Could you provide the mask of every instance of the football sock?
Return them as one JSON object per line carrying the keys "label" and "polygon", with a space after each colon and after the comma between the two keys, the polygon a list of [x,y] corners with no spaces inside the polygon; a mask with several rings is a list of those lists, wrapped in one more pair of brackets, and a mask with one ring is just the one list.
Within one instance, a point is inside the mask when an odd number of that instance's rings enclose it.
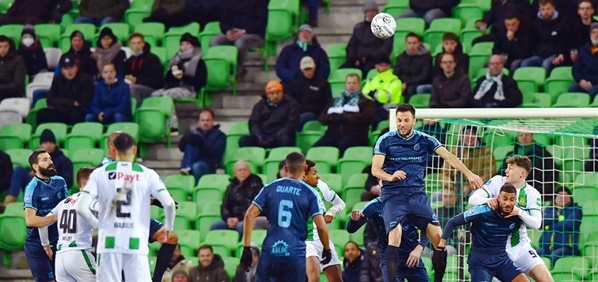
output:
{"label": "football sock", "polygon": [[388,279],[387,281],[395,281],[396,279],[398,269],[399,265],[399,247],[388,245],[386,249],[386,263]]}
{"label": "football sock", "polygon": [[442,280],[444,276],[447,264],[447,254],[446,250],[442,249],[435,249],[433,253],[432,260],[434,272],[434,281],[437,282],[442,282]]}
{"label": "football sock", "polygon": [[162,244],[162,245],[158,252],[157,257],[156,263],[152,280],[154,282],[158,282],[162,281],[162,277],[164,273],[169,266],[173,254],[176,248],[176,245],[170,244]]}

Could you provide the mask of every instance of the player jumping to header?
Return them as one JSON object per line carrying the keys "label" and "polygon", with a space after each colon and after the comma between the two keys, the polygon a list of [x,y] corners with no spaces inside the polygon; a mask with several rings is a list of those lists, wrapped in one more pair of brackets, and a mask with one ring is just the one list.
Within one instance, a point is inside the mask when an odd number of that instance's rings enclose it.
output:
{"label": "player jumping to header", "polygon": [[386,259],[389,281],[393,281],[399,266],[399,248],[401,241],[402,229],[400,223],[405,216],[412,215],[413,222],[421,231],[426,233],[435,248],[432,258],[435,272],[435,281],[442,281],[446,266],[446,250],[437,249],[442,231],[437,217],[432,209],[428,198],[424,190],[424,175],[426,170],[428,153],[436,153],[449,164],[463,173],[473,187],[482,188],[483,180],[477,175],[471,172],[458,158],[447,150],[436,138],[413,129],[416,121],[415,116],[415,108],[408,104],[399,104],[396,109],[396,120],[397,130],[388,132],[379,138],[375,145],[372,163],[372,174],[383,181],[382,195],[384,220],[388,234],[388,246],[386,252]]}
{"label": "player jumping to header", "polygon": [[[109,164],[97,169],[92,173],[88,182],[81,194],[80,203],[77,209],[77,213],[87,220],[94,228],[99,227],[98,245],[97,249],[98,257],[98,268],[97,281],[121,281],[123,271],[126,281],[151,281],[149,266],[147,256],[149,249],[145,239],[149,237],[150,209],[150,196],[156,198],[164,205],[165,221],[166,229],[159,241],[165,243],[172,232],[176,210],[175,204],[157,173],[150,169],[134,162],[137,149],[134,138],[126,133],[120,133],[114,140],[113,144],[116,151],[116,162]],[[94,198],[98,199],[99,206],[98,219],[94,217],[88,207]]]}
{"label": "player jumping to header", "polygon": [[[542,201],[540,193],[532,186],[526,183],[526,177],[531,172],[532,166],[531,160],[527,156],[514,155],[506,159],[507,167],[505,174],[505,178],[499,175],[495,176],[486,183],[483,188],[475,191],[469,199],[469,205],[478,205],[486,203],[493,209],[497,209],[498,203],[497,199],[501,187],[505,184],[510,184],[516,187],[517,191],[517,204],[514,208],[512,214],[517,216],[525,223],[518,229],[513,231],[506,244],[507,253],[514,262],[523,269],[525,274],[532,277],[535,281],[544,282],[552,282],[553,279],[542,258],[538,256],[534,248],[530,244],[531,241],[527,234],[527,230],[526,226],[536,231],[540,228],[542,221]],[[531,214],[521,212],[521,208],[529,210]]]}

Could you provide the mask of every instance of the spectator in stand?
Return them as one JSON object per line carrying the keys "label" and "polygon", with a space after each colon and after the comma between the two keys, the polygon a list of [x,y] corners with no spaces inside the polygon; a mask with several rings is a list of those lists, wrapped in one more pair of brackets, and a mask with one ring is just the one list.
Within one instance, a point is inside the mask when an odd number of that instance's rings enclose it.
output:
{"label": "spectator in stand", "polygon": [[370,70],[374,68],[376,58],[385,57],[389,57],[392,50],[392,39],[381,39],[376,37],[371,31],[371,22],[374,16],[379,12],[377,3],[372,0],[366,0],[364,4],[363,9],[365,20],[355,25],[350,39],[347,46],[346,53],[347,60],[340,68],[356,68],[361,69],[363,75],[366,75]]}
{"label": "spectator in stand", "polygon": [[0,35],[0,101],[6,98],[17,97],[25,97],[25,80],[27,75],[25,62],[23,60],[18,54],[13,41],[4,35]]}
{"label": "spectator in stand", "polygon": [[177,270],[173,272],[171,280],[165,279],[163,279],[163,282],[189,282],[189,276],[187,271],[183,270]]}
{"label": "spectator in stand", "polygon": [[126,64],[126,54],[122,49],[121,51],[122,46],[113,32],[111,28],[105,26],[101,31],[97,42],[97,46],[91,57],[96,61],[98,70],[101,72],[103,66],[108,63],[112,63],[114,66],[117,74],[121,77],[124,72],[125,74]]}
{"label": "spectator in stand", "polygon": [[539,0],[539,6],[540,10],[536,18],[534,18],[532,28],[532,36],[533,40],[532,49],[533,56],[525,59],[521,63],[521,67],[540,66],[545,69],[548,75],[554,66],[562,65],[565,60],[565,55],[569,55],[570,49],[569,47],[571,38],[567,20],[565,17],[559,14],[554,5],[554,0]]}
{"label": "spectator in stand", "polygon": [[130,92],[127,84],[121,79],[117,79],[117,73],[113,63],[107,61],[101,69],[101,74],[102,80],[95,83],[95,93],[90,108],[87,109],[87,114],[85,118],[85,122],[93,122],[97,121],[106,124],[118,122],[127,122],[132,120]]}
{"label": "spectator in stand", "polygon": [[301,76],[300,64],[303,58],[307,56],[311,57],[317,67],[315,75],[325,80],[329,78],[330,70],[329,61],[326,53],[317,40],[314,34],[312,27],[306,24],[301,25],[295,42],[284,47],[277,59],[276,66],[276,71],[277,75],[281,80],[284,87],[288,87],[292,83],[294,79]]}
{"label": "spectator in stand", "polygon": [[[202,59],[202,55],[199,40],[189,33],[184,33],[180,40],[180,49],[170,61],[168,65],[168,71],[165,76],[166,86],[151,93],[154,97],[160,96],[165,97],[170,97],[175,100],[185,98],[195,98],[198,91],[206,85],[207,79],[207,69],[205,63]],[[173,106],[171,122],[171,129],[178,132],[178,119]]]}
{"label": "spectator in stand", "polygon": [[324,136],[313,145],[313,147],[326,146],[330,146],[337,147],[340,151],[342,156],[347,148],[355,146],[367,146],[369,143],[368,135],[370,126],[373,122],[376,116],[375,103],[363,95],[359,88],[359,77],[355,74],[349,74],[346,78],[345,89],[340,96],[327,103],[319,118],[321,123],[328,126]]}
{"label": "spectator in stand", "polygon": [[431,83],[432,71],[432,57],[429,50],[422,44],[421,39],[416,33],[409,33],[406,37],[406,50],[398,56],[393,73],[402,81],[402,94],[406,102],[407,102],[412,95],[416,94],[416,90],[419,85]]}
{"label": "spectator in stand", "polygon": [[365,97],[375,102],[376,110],[376,117],[373,126],[374,130],[376,128],[378,123],[383,120],[388,120],[389,116],[389,109],[401,103],[403,99],[402,96],[402,81],[393,73],[389,57],[383,55],[383,57],[372,59],[375,63],[375,67],[377,74],[365,82],[362,92]]}
{"label": "spectator in stand", "polygon": [[511,74],[520,66],[523,59],[531,57],[532,54],[531,49],[532,42],[531,35],[527,26],[522,26],[521,16],[519,14],[510,12],[505,15],[504,26],[496,26],[498,30],[495,35],[496,38],[493,49],[493,54],[499,54],[504,57]]}
{"label": "spectator in stand", "polygon": [[31,79],[37,74],[41,72],[48,72],[48,66],[46,56],[43,47],[40,42],[38,36],[35,34],[34,27],[30,25],[28,25],[23,28],[21,35],[21,43],[17,51],[18,53],[23,59],[25,63],[27,73]]}
{"label": "spectator in stand", "polygon": [[[245,213],[251,204],[253,200],[264,186],[261,179],[258,175],[252,173],[250,165],[247,161],[240,160],[235,163],[234,168],[234,176],[231,181],[226,190],[221,207],[221,215],[223,220],[215,222],[211,226],[211,230],[230,229],[238,231],[242,237],[243,231]],[[264,216],[260,216],[256,222],[253,229],[263,229],[267,228],[267,222]]]}
{"label": "spectator in stand", "polygon": [[61,64],[63,57],[68,55],[72,57],[76,60],[79,70],[87,74],[93,78],[97,76],[99,71],[97,63],[92,57],[91,47],[91,43],[85,40],[83,33],[77,30],[71,33],[70,39],[71,43],[71,47],[68,52],[62,55],[58,65],[55,69],[54,74],[56,77],[60,72]]}
{"label": "spectator in stand", "polygon": [[256,273],[258,262],[259,262],[260,250],[257,246],[251,246],[252,259],[251,266],[249,270],[250,271],[245,271],[244,265],[240,264],[238,265],[236,271],[234,278],[234,282],[254,282],[255,280]]}
{"label": "spectator in stand", "polygon": [[180,277],[176,277],[182,274],[186,278],[188,278],[188,271],[193,267],[194,263],[189,259],[186,259],[182,254],[178,243],[174,252],[173,253],[172,258],[169,265],[167,269],[162,277],[162,282],[176,282],[180,281]]}
{"label": "spectator in stand", "polygon": [[360,281],[383,282],[385,278],[382,277],[380,265],[380,257],[379,250],[377,242],[372,242],[367,245],[365,251],[363,252],[362,267],[360,274]]}
{"label": "spectator in stand", "polygon": [[[458,157],[472,172],[484,179],[491,179],[496,169],[495,159],[492,153],[491,147],[486,144],[478,135],[477,128],[472,126],[465,126],[462,131],[461,137],[458,144],[451,149],[451,153]],[[470,187],[466,177],[452,167],[445,161],[444,166],[442,170],[443,182],[444,187],[451,185],[451,191],[455,185],[462,185],[460,193],[465,197],[472,191],[474,187]],[[446,221],[451,218],[449,216]]]}
{"label": "spectator in stand", "polygon": [[317,75],[318,66],[314,61],[312,57],[306,56],[301,59],[300,66],[301,74],[294,79],[288,89],[286,94],[297,102],[299,110],[299,130],[300,132],[307,121],[318,120],[319,114],[325,109],[325,105],[332,99],[331,89],[330,85],[326,79]]}
{"label": "spectator in stand", "polygon": [[153,91],[164,86],[163,67],[158,57],[150,52],[150,45],[145,42],[142,34],[136,32],[129,35],[129,45],[133,54],[126,60],[126,69],[124,73],[125,78],[130,87],[131,96],[137,100],[137,105],[139,106],[142,100],[150,96]]}
{"label": "spectator in stand", "polygon": [[[448,32],[443,35],[442,48],[443,52],[436,55],[434,67],[432,71],[432,80],[439,75],[443,73],[443,69],[441,63],[441,56],[446,53],[452,54],[456,61],[456,69],[461,70],[466,76],[469,72],[469,56],[463,52],[463,46],[458,39],[457,35],[453,33]],[[417,93],[427,94],[431,93],[432,89],[432,84],[425,84],[417,87]]]}
{"label": "spectator in stand", "polygon": [[[506,154],[506,158],[512,155],[524,155],[531,159],[532,165],[532,170],[528,175],[526,179],[528,183],[538,190],[542,195],[545,201],[552,201],[555,181],[559,180],[553,157],[546,149],[544,146],[534,141],[533,133],[523,132],[519,132],[517,136],[517,141],[514,145],[514,150]],[[497,174],[503,175],[508,163],[504,162],[502,168]]]}
{"label": "spectator in stand", "polygon": [[214,124],[214,114],[212,110],[204,108],[199,113],[196,129],[189,132],[183,136],[179,142],[179,150],[184,153],[183,159],[181,165],[181,174],[188,174],[192,173],[197,184],[202,175],[214,173],[222,161],[226,146],[226,135],[220,129],[220,124]]}
{"label": "spectator in stand", "polygon": [[[591,145],[589,158],[586,162],[584,166],[584,171],[587,172],[598,172],[598,138],[593,138],[595,139],[590,139],[590,147]],[[597,125],[594,129],[594,133],[598,132],[598,127]]]}
{"label": "spectator in stand", "polygon": [[226,272],[224,268],[224,262],[219,254],[214,254],[211,246],[205,244],[199,247],[198,255],[199,265],[190,269],[189,272],[189,281],[198,282],[230,282],[230,279]]}
{"label": "spectator in stand", "polygon": [[428,25],[435,19],[450,16],[453,8],[459,4],[459,0],[410,0],[409,5],[410,9],[404,12],[400,15],[398,15],[398,18],[415,17],[419,17],[424,19]]}
{"label": "spectator in stand", "polygon": [[0,17],[0,25],[13,24],[30,24],[32,25],[44,23],[48,23],[52,20],[56,23],[60,23],[63,15],[67,13],[72,7],[72,2],[69,0],[39,0],[35,1],[27,0],[15,0],[4,16]]}
{"label": "spectator in stand", "polygon": [[37,115],[37,124],[52,122],[60,122],[72,125],[85,121],[86,114],[85,109],[90,108],[94,93],[94,83],[92,77],[83,72],[79,71],[75,55],[67,54],[62,56],[60,63],[61,67],[60,74],[54,76],[50,90],[47,97],[48,108],[40,110]]}
{"label": "spectator in stand", "polygon": [[187,8],[187,0],[156,0],[153,5],[150,16],[144,19],[143,18],[143,22],[160,22],[164,24],[168,28],[175,26],[180,26],[188,24],[190,21],[189,14],[186,12]]}
{"label": "spectator in stand", "polygon": [[358,245],[354,241],[350,241],[345,244],[344,249],[344,253],[343,268],[342,277],[344,282],[359,282],[362,268],[363,261],[363,257]]}
{"label": "spectator in stand", "polygon": [[[0,148],[0,192],[8,191],[13,173],[13,167],[11,159],[9,155],[2,150]],[[0,203],[0,211],[4,210],[3,209],[2,205]]]}
{"label": "spectator in stand", "polygon": [[468,97],[470,93],[470,81],[468,75],[461,70],[456,68],[458,62],[453,54],[448,53],[444,53],[436,60],[441,62],[442,73],[436,76],[433,81],[429,108],[466,108],[468,105]]}
{"label": "spectator in stand", "polygon": [[[553,4],[557,11],[569,21],[573,20],[577,17],[577,13],[578,5],[580,1],[578,0],[556,0]],[[531,4],[532,8],[531,14],[536,15],[539,10],[539,0],[533,0]],[[598,4],[598,0],[591,0],[594,7]],[[573,28],[569,30],[574,31]],[[571,24],[571,22],[568,23]]]}
{"label": "spectator in stand", "polygon": [[[523,96],[516,83],[512,78],[503,72],[504,64],[504,58],[500,55],[492,55],[489,60],[488,63],[489,68],[485,76],[481,77],[477,80],[476,85],[471,93],[470,100],[469,102],[471,107],[480,108],[511,108],[519,106],[522,102]],[[485,180],[490,178],[481,178]]]}
{"label": "spectator in stand", "polygon": [[75,20],[75,23],[88,23],[93,24],[98,27],[108,23],[121,22],[124,16],[125,11],[131,6],[129,0],[81,0],[79,5],[80,17]]}
{"label": "spectator in stand", "polygon": [[243,1],[231,0],[226,0],[226,4],[220,19],[220,26],[223,34],[213,37],[210,42],[210,46],[223,45],[235,45],[238,49],[237,72],[237,81],[241,81],[246,73],[246,71],[243,65],[245,63],[249,49],[258,47],[264,44],[265,33],[268,15],[268,0],[247,0]]}
{"label": "spectator in stand", "polygon": [[571,30],[574,32],[573,37],[573,42],[571,52],[571,61],[575,62],[578,56],[578,52],[581,47],[590,42],[590,38],[588,36],[590,33],[590,27],[592,23],[598,22],[594,18],[595,10],[592,1],[588,0],[580,0],[579,2],[577,11],[578,17],[574,17],[573,21],[576,26]]}
{"label": "spectator in stand", "polygon": [[[504,24],[505,16],[510,13],[518,15],[521,22],[528,23],[532,15],[530,3],[528,0],[504,0],[500,1],[492,1],[492,5],[489,11],[484,16],[482,20],[477,20],[474,26],[484,34],[473,41],[473,45],[480,42],[495,42],[498,30],[504,30]],[[491,33],[487,33],[488,29],[490,29]]]}
{"label": "spectator in stand", "polygon": [[[436,208],[435,212],[440,222],[441,226],[446,226],[446,223],[453,217],[457,215],[464,210],[456,204],[458,204],[458,198],[457,193],[454,188],[454,184],[450,183],[446,183],[443,185],[442,196],[442,206]],[[457,234],[458,230],[453,230],[452,234],[447,241],[446,250],[448,256],[452,256],[457,254],[457,247],[459,243]],[[432,254],[427,246],[426,253]]]}
{"label": "spectator in stand", "polygon": [[249,121],[249,126],[250,136],[244,136],[239,139],[239,147],[256,146],[270,148],[286,146],[293,146],[295,142],[295,136],[299,123],[299,108],[296,102],[291,98],[284,96],[282,83],[273,80],[268,82],[265,88],[265,95],[263,95],[261,100],[254,105]]}
{"label": "spectator in stand", "polygon": [[598,92],[598,23],[592,23],[590,29],[590,42],[581,47],[578,53],[579,59],[575,61],[572,70],[572,75],[576,82],[569,88],[569,92],[585,92],[589,94],[592,99],[597,96]]}
{"label": "spectator in stand", "polygon": [[552,266],[558,259],[568,256],[580,256],[579,244],[580,240],[580,228],[583,216],[582,209],[578,204],[574,202],[571,192],[568,187],[560,187],[556,192],[557,194],[554,200],[554,206],[549,206],[544,210],[543,221],[543,231],[541,235],[537,252],[539,256],[551,258]]}
{"label": "spectator in stand", "polygon": [[[40,148],[46,150],[50,155],[53,162],[53,165],[57,172],[57,175],[61,176],[65,180],[67,187],[71,187],[73,184],[73,165],[70,159],[64,155],[64,153],[57,147],[55,135],[51,130],[45,129],[40,136]],[[4,205],[11,203],[16,201],[20,193],[24,190],[35,174],[34,170],[28,171],[23,166],[16,166],[12,175],[8,194],[4,200]]]}

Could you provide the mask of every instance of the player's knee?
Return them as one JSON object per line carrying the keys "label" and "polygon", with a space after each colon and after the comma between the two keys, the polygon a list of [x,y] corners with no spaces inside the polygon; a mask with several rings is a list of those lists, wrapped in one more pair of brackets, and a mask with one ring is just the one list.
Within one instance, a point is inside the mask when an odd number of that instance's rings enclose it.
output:
{"label": "player's knee", "polygon": [[398,247],[399,246],[401,241],[402,231],[401,225],[398,225],[388,233],[388,237],[389,245],[396,246]]}
{"label": "player's knee", "polygon": [[528,282],[530,281],[525,274],[522,273],[520,274],[513,279],[512,282]]}

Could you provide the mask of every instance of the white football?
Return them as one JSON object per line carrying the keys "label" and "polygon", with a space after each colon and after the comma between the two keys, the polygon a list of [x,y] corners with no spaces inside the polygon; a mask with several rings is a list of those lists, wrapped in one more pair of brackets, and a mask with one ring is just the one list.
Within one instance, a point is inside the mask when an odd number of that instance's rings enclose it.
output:
{"label": "white football", "polygon": [[393,16],[387,13],[379,13],[372,19],[371,26],[371,30],[374,35],[379,38],[384,39],[389,38],[394,35],[396,28],[396,22]]}

